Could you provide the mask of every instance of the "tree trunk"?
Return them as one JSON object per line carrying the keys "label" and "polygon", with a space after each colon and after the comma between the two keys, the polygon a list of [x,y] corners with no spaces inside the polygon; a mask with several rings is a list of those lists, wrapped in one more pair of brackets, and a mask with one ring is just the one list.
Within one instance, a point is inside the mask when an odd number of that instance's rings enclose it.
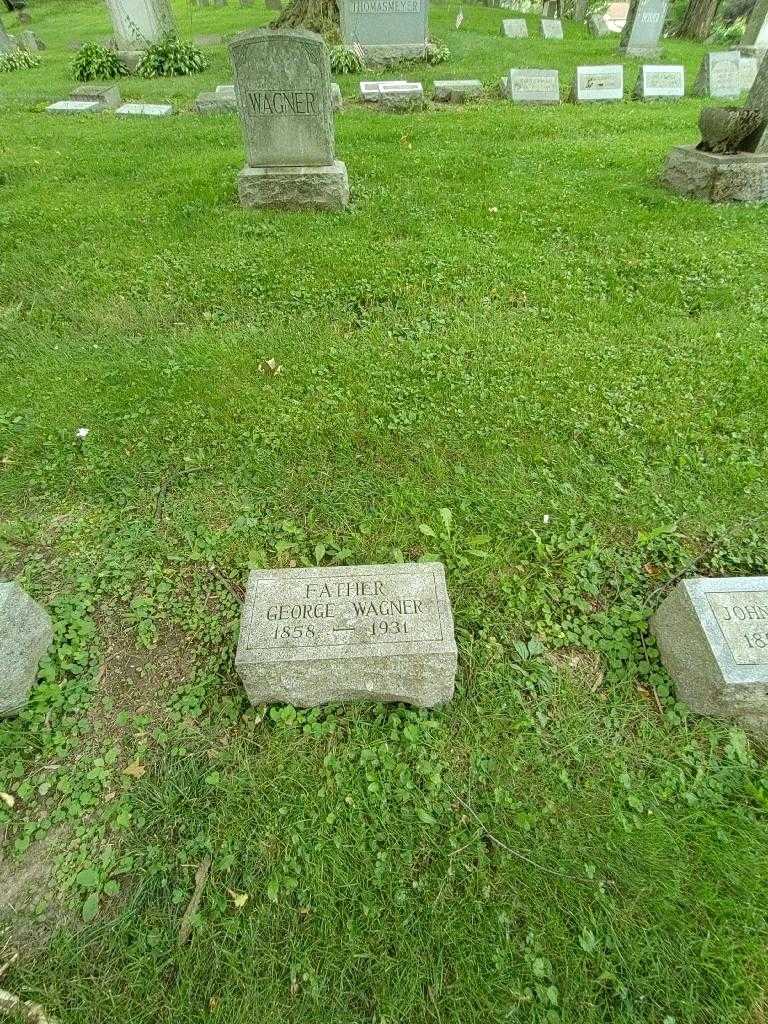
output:
{"label": "tree trunk", "polygon": [[338,36],[340,28],[340,17],[336,0],[290,0],[287,6],[273,23],[274,28],[305,28],[327,37]]}
{"label": "tree trunk", "polygon": [[584,21],[587,13],[588,0],[576,0],[574,7],[573,20],[580,22]]}
{"label": "tree trunk", "polygon": [[703,41],[709,36],[712,24],[716,16],[720,0],[689,0],[683,18],[676,34],[680,38]]}

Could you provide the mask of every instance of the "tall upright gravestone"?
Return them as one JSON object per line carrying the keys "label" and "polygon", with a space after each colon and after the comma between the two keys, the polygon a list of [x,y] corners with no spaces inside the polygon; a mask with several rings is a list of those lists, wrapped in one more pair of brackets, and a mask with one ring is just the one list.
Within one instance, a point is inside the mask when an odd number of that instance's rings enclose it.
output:
{"label": "tall upright gravestone", "polygon": [[338,0],[342,37],[347,46],[359,45],[369,61],[385,63],[402,59],[418,59],[423,57],[426,51],[428,30],[428,0]]}
{"label": "tall upright gravestone", "polygon": [[170,0],[106,0],[110,15],[116,47],[129,66],[135,62],[130,59],[130,54],[139,54],[152,44],[161,41],[165,36],[175,33],[176,27]]}
{"label": "tall upright gravestone", "polygon": [[626,55],[647,56],[658,56],[660,52],[660,41],[666,18],[669,0],[632,0],[626,23],[621,36],[619,52]]}
{"label": "tall upright gravestone", "polygon": [[247,163],[238,180],[241,205],[251,207],[340,210],[347,205],[349,194],[346,166],[335,159],[333,111],[329,58],[326,45],[320,36],[304,30],[262,30],[241,33],[228,44],[234,72],[236,100],[246,145]]}
{"label": "tall upright gravestone", "polygon": [[747,23],[740,49],[743,56],[754,56],[761,58],[768,49],[768,0],[758,0]]}

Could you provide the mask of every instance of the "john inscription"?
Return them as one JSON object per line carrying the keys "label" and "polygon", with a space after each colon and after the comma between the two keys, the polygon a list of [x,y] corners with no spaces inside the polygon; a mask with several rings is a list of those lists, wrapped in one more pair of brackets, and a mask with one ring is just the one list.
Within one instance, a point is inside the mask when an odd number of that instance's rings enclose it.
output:
{"label": "john inscription", "polygon": [[768,664],[768,594],[753,592],[726,592],[707,595],[710,606],[734,660],[737,665],[751,665]]}

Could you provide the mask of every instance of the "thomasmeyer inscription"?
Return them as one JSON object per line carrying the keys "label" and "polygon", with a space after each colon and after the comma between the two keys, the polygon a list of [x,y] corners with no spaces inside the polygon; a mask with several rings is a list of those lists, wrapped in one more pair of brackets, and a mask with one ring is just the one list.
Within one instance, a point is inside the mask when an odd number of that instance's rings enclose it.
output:
{"label": "thomasmeyer inscription", "polygon": [[236,664],[253,703],[284,702],[302,706],[353,699],[408,702],[420,706],[432,706],[451,699],[456,668],[456,651],[451,610],[441,563],[254,571],[249,578]]}

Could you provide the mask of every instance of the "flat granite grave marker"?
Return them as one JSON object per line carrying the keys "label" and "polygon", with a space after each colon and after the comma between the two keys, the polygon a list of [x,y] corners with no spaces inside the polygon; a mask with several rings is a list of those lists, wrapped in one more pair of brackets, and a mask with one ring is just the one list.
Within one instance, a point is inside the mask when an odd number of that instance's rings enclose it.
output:
{"label": "flat granite grave marker", "polygon": [[406,80],[390,80],[386,81],[361,81],[359,84],[360,97],[365,102],[379,102],[383,90],[405,86],[409,84]]}
{"label": "flat granite grave marker", "polygon": [[464,103],[482,97],[484,91],[482,82],[478,80],[435,80],[433,84],[433,99],[440,102],[455,103]]}
{"label": "flat granite grave marker", "polygon": [[247,165],[237,178],[241,205],[279,208],[340,210],[347,205],[349,193],[346,166],[335,158],[333,108],[328,50],[321,36],[302,30],[260,30],[239,34],[229,44],[235,79],[236,95],[247,155]]}
{"label": "flat granite grave marker", "polygon": [[46,50],[46,45],[37,35],[34,31],[26,30],[19,33],[19,46],[27,52],[38,52]]}
{"label": "flat granite grave marker", "polygon": [[503,19],[501,27],[501,34],[507,38],[528,38],[527,22],[523,19]]}
{"label": "flat granite grave marker", "polygon": [[683,66],[671,65],[642,65],[633,95],[635,99],[643,100],[669,98],[682,98],[685,93],[685,70]]}
{"label": "flat granite grave marker", "polygon": [[665,667],[676,684],[678,697],[699,714],[736,719],[747,725],[768,726],[768,577],[736,577],[732,578],[695,578],[681,581],[658,609],[651,623]]}
{"label": "flat granite grave marker", "polygon": [[340,14],[341,33],[344,43],[348,46],[358,45],[368,61],[386,63],[402,59],[421,59],[426,51],[428,28],[428,0],[337,0]]}
{"label": "flat granite grave marker", "polygon": [[768,0],[758,0],[748,20],[741,43],[740,52],[745,56],[754,56],[761,60],[768,47]]}
{"label": "flat granite grave marker", "polygon": [[71,114],[94,113],[101,111],[103,108],[98,101],[92,100],[60,100],[46,107],[47,112],[55,114]]}
{"label": "flat granite grave marker", "polygon": [[578,66],[569,99],[573,102],[614,101],[623,99],[623,65],[605,65],[603,66]]}
{"label": "flat granite grave marker", "polygon": [[235,664],[252,704],[283,703],[304,707],[339,701],[360,700],[407,703],[424,708],[446,703],[453,696],[457,659],[452,613],[441,563],[421,563],[254,571],[249,576]]}
{"label": "flat granite grave marker", "polygon": [[163,117],[171,115],[174,109],[172,105],[166,104],[126,103],[115,109],[115,114],[121,116],[132,116]]}
{"label": "flat granite grave marker", "polygon": [[632,0],[620,42],[619,52],[626,55],[647,56],[657,56],[661,53],[660,42],[666,19],[669,0]]}
{"label": "flat granite grave marker", "polygon": [[523,69],[511,68],[502,82],[502,94],[513,102],[522,104],[541,105],[560,104],[560,95],[559,74],[558,70],[542,69]]}
{"label": "flat granite grave marker", "polygon": [[740,93],[739,65],[740,55],[738,51],[709,52],[704,57],[692,90],[694,96],[718,98],[737,98]]}
{"label": "flat granite grave marker", "polygon": [[540,23],[541,34],[544,39],[553,40],[564,40],[563,26],[560,19],[542,19]]}
{"label": "flat granite grave marker", "polygon": [[[686,145],[676,147],[669,153],[660,182],[667,188],[684,196],[716,203],[731,203],[735,202],[768,203],[768,60],[763,59],[743,108],[709,108],[701,112],[702,141],[698,146]],[[718,128],[714,143],[712,125]]]}
{"label": "flat granite grave marker", "polygon": [[112,85],[103,85],[83,84],[76,87],[70,94],[70,99],[76,101],[97,102],[100,109],[117,108],[121,103],[121,97],[119,87]]}
{"label": "flat granite grave marker", "polygon": [[25,707],[36,678],[40,660],[51,644],[53,637],[52,623],[44,609],[36,602],[15,582],[0,582],[0,716],[14,715]]}

